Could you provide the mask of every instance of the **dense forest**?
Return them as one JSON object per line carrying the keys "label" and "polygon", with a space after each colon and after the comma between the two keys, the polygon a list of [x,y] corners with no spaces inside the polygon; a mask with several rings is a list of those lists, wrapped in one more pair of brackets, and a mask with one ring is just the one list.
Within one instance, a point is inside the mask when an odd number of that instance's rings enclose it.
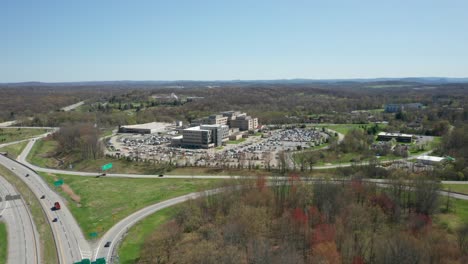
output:
{"label": "dense forest", "polygon": [[[464,107],[468,101],[468,84],[443,84],[430,86],[412,83],[403,85],[390,83],[367,84],[348,82],[350,83],[308,83],[294,84],[272,83],[247,83],[239,84],[231,83],[215,86],[205,86],[195,83],[183,87],[164,84],[115,86],[111,85],[83,86],[28,86],[0,87],[2,93],[11,99],[0,102],[0,120],[22,119],[24,125],[57,126],[67,122],[95,122],[101,127],[157,121],[169,121],[180,120],[189,122],[194,119],[221,111],[240,110],[258,118],[261,124],[280,124],[319,121],[333,123],[367,123],[373,121],[389,121],[392,130],[412,133],[435,134],[447,125],[468,120],[468,110]],[[378,110],[388,103],[411,103],[415,101],[424,105],[423,109],[402,112],[397,114],[388,114]],[[78,111],[64,113],[57,110],[64,106],[86,99],[87,105]],[[160,99],[156,97],[175,94],[179,99]],[[359,110],[368,111],[361,113],[350,113]],[[407,127],[407,123],[413,123],[417,126]],[[198,99],[187,100],[190,96]]]}
{"label": "dense forest", "polygon": [[311,184],[301,181],[296,175],[290,175],[288,181],[267,185],[265,179],[261,178],[244,188],[232,187],[221,193],[188,202],[179,209],[174,219],[155,231],[147,240],[141,256],[137,263],[321,263],[393,263],[398,264],[435,263],[468,263],[467,227],[463,227],[454,234],[449,234],[435,225],[432,220],[434,215],[440,210],[447,210],[437,192],[439,185],[435,182],[421,176],[404,182],[395,177],[390,184],[384,188],[357,179],[343,182],[321,181]]}

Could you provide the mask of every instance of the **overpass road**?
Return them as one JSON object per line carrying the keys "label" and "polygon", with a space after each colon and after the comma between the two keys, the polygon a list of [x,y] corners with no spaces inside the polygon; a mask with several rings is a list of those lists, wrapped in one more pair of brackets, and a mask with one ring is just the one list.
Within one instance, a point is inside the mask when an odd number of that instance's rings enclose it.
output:
{"label": "overpass road", "polygon": [[26,203],[22,198],[10,200],[6,200],[7,195],[15,196],[19,194],[13,186],[0,175],[0,196],[2,200],[0,203],[0,221],[4,221],[6,223],[8,236],[8,255],[7,264],[28,264],[30,263],[39,264],[41,258],[39,236],[30,211]]}

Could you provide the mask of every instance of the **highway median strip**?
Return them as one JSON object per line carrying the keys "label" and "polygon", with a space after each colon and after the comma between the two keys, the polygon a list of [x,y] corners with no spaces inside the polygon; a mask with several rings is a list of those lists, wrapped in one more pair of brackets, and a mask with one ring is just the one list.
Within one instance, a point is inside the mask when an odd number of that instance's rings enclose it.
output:
{"label": "highway median strip", "polygon": [[0,174],[18,190],[26,203],[28,204],[33,217],[33,219],[40,236],[42,259],[41,263],[58,263],[56,246],[54,242],[54,239],[51,228],[44,212],[37,197],[33,193],[25,183],[5,167],[0,165]]}

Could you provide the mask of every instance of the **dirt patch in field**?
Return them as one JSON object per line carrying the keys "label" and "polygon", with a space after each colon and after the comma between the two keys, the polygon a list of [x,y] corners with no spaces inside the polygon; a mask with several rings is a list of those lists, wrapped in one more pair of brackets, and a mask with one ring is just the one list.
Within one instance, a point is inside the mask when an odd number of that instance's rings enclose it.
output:
{"label": "dirt patch in field", "polygon": [[69,195],[72,200],[80,204],[81,198],[79,195],[75,194],[71,187],[69,185],[65,184],[64,183],[61,187],[63,192],[64,192]]}

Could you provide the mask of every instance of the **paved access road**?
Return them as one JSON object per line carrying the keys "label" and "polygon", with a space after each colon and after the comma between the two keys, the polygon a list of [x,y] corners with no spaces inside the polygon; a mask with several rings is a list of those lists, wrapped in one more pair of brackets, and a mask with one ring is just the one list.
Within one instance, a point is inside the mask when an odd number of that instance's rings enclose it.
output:
{"label": "paved access road", "polygon": [[31,214],[27,205],[23,199],[6,200],[6,195],[13,195],[15,196],[19,194],[13,186],[0,175],[0,196],[2,200],[0,203],[0,221],[6,222],[8,237],[8,255],[7,264],[39,264],[41,258],[39,236]]}
{"label": "paved access road", "polygon": [[[92,257],[92,250],[82,233],[80,228],[73,216],[67,207],[64,199],[50,188],[43,180],[42,178],[33,171],[14,161],[0,154],[0,164],[8,168],[27,184],[39,200],[42,207],[49,221],[56,242],[58,253],[60,263],[68,264],[73,263],[82,259]],[[55,202],[58,202],[62,205],[60,210],[52,211],[52,208]],[[51,221],[55,218],[59,219],[56,223]],[[44,195],[45,199],[39,199]],[[30,176],[26,177],[27,173]]]}
{"label": "paved access road", "polygon": [[[188,200],[193,199],[200,197],[205,194],[213,194],[218,192],[222,189],[216,189],[209,191],[205,192],[193,193],[181,196],[164,201],[144,208],[128,216],[119,222],[103,235],[98,244],[95,253],[95,258],[105,258],[111,263],[113,264],[112,255],[114,255],[118,245],[130,228],[134,225],[139,221],[152,214],[162,209],[184,202]],[[105,247],[105,246],[107,242],[111,242],[109,247]]]}

